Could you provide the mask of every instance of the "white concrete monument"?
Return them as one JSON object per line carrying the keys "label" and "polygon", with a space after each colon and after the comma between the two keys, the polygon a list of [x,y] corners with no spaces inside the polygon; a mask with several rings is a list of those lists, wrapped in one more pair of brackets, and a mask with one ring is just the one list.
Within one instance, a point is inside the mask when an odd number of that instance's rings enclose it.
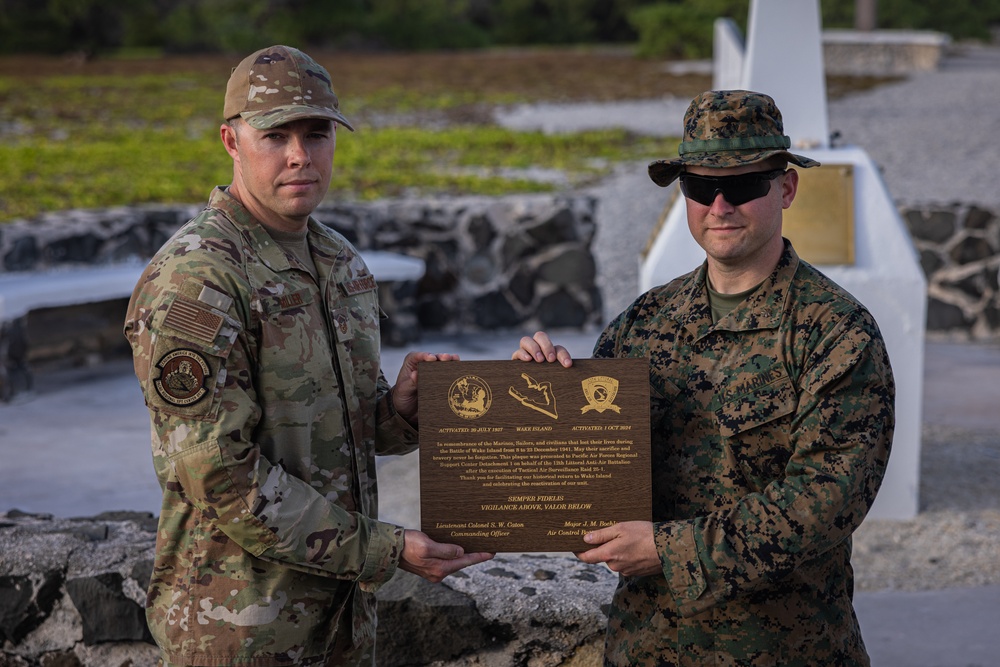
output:
{"label": "white concrete monument", "polygon": [[718,90],[737,89],[741,88],[745,53],[746,49],[743,36],[734,20],[727,18],[720,18],[715,21],[713,41],[714,54],[713,61],[713,89]]}
{"label": "white concrete monument", "polygon": [[[800,185],[794,205],[785,212],[783,230],[800,255],[850,292],[872,312],[885,339],[896,382],[896,426],[889,466],[871,518],[909,519],[918,513],[924,332],[926,311],[926,281],[909,234],[875,165],[862,147],[830,147],[818,0],[751,0],[746,51],[742,60],[741,88],[769,94],[777,102],[793,149],[821,162],[823,166],[800,171]],[[639,287],[642,292],[698,267],[705,257],[687,229],[684,200],[675,198],[640,264]],[[727,53],[726,60],[733,63],[733,53]]]}

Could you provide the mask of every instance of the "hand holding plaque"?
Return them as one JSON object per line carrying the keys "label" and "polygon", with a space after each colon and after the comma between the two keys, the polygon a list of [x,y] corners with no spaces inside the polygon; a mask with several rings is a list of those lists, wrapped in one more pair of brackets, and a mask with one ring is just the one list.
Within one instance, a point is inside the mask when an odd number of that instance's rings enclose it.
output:
{"label": "hand holding plaque", "polygon": [[419,387],[421,530],[437,541],[459,544],[468,550],[497,552],[580,551],[588,548],[582,536],[592,530],[627,520],[651,520],[648,367],[647,359],[576,360],[570,369],[557,364],[528,364],[518,361],[457,362],[419,365]]}

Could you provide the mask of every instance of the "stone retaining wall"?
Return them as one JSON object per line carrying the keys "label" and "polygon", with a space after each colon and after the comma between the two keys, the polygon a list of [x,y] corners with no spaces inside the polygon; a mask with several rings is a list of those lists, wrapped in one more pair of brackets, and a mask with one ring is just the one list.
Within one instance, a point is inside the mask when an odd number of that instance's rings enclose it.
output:
{"label": "stone retaining wall", "polygon": [[951,205],[915,207],[903,211],[904,220],[908,226],[928,282],[927,333],[955,334],[976,340],[1000,340],[1000,219],[995,212],[983,208],[956,203]]}
{"label": "stone retaining wall", "polygon": [[[387,250],[424,259],[427,272],[412,294],[397,294],[408,310],[416,312],[420,328],[448,333],[500,328],[577,327],[601,323],[601,303],[595,280],[595,265],[590,247],[595,233],[595,199],[583,196],[571,197],[534,195],[499,198],[476,197],[418,200],[398,200],[323,206],[314,213],[317,219],[342,233],[361,250]],[[55,267],[65,263],[88,264],[149,258],[180,225],[200,210],[192,206],[155,206],[66,211],[0,225],[0,271],[28,271]]]}
{"label": "stone retaining wall", "polygon": [[[400,347],[417,339],[421,331],[456,333],[507,329],[519,331],[589,327],[603,324],[601,298],[596,283],[596,267],[591,247],[595,233],[595,198],[586,196],[525,195],[502,198],[474,197],[384,201],[323,206],[314,213],[318,220],[342,233],[361,250],[387,250],[425,260],[426,272],[421,281],[380,284],[380,303],[390,317],[383,324],[383,343]],[[35,271],[73,265],[147,260],[180,226],[198,212],[199,206],[142,206],[89,210],[71,210],[0,225],[0,271]],[[31,312],[22,323],[5,323],[0,343],[33,340],[27,361],[35,364],[72,355],[74,363],[128,352],[120,332],[127,300],[83,306],[84,314],[67,307],[51,313]],[[59,318],[67,320],[55,330],[46,324]],[[61,332],[59,339],[42,345],[54,332]],[[114,312],[96,317],[98,307]]]}
{"label": "stone retaining wall", "polygon": [[[140,513],[112,513],[84,519],[59,519],[14,511],[0,515],[0,667],[155,667],[157,654],[144,620],[143,602],[153,563],[156,523],[151,515]],[[438,667],[508,667],[512,665],[559,665],[577,667],[600,666],[607,609],[618,577],[601,566],[586,565],[571,557],[501,554],[491,561],[457,573],[436,585],[401,571],[379,591],[378,666],[387,667],[434,664]]]}
{"label": "stone retaining wall", "polygon": [[826,73],[853,76],[875,76],[902,75],[914,72],[936,70],[951,43],[949,36],[943,33],[923,31],[888,30],[864,31],[828,29],[823,31],[823,60]]}
{"label": "stone retaining wall", "polygon": [[344,204],[318,210],[315,217],[339,231],[361,249],[387,250],[420,258],[426,263],[426,273],[411,297],[420,329],[453,333],[500,329],[575,328],[602,324],[601,299],[596,284],[596,267],[591,248],[596,229],[595,217],[596,201],[593,197],[534,195],[499,198],[474,197],[446,199],[381,201],[368,204]]}
{"label": "stone retaining wall", "polygon": [[[390,321],[388,344],[401,344],[420,330],[456,333],[501,329],[522,331],[604,325],[592,246],[597,202],[591,197],[533,195],[501,198],[482,197],[400,200],[335,205],[318,209],[317,218],[343,233],[362,250],[386,250],[421,258],[426,262],[426,274],[418,284],[393,286],[392,292],[380,294],[388,310],[397,314],[395,334]],[[995,212],[977,206],[956,204],[901,207],[929,282],[927,333],[986,340],[1000,339],[1000,220]],[[62,212],[0,225],[0,271],[38,270],[67,263],[97,263],[149,257],[178,226],[199,210],[193,206],[157,206]]]}

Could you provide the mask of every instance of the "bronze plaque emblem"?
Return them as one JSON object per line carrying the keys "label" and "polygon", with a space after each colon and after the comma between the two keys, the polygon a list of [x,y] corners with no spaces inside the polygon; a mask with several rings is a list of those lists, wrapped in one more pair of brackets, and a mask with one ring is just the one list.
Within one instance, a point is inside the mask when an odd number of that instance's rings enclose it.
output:
{"label": "bronze plaque emblem", "polygon": [[514,361],[449,362],[422,363],[419,367],[420,485],[422,530],[437,541],[460,544],[468,551],[515,552],[583,551],[589,547],[582,539],[586,532],[627,520],[651,520],[648,360],[642,359],[576,359],[572,367]]}
{"label": "bronze plaque emblem", "polygon": [[464,419],[472,420],[477,419],[485,415],[492,404],[492,389],[486,381],[474,375],[467,375],[457,378],[451,385],[447,394],[448,405],[456,415]]}

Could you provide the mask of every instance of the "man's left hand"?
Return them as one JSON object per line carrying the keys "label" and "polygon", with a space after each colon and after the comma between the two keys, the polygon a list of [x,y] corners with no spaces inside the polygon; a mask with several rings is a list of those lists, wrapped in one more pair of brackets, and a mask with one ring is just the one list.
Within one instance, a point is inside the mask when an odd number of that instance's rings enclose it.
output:
{"label": "man's left hand", "polygon": [[393,405],[397,413],[413,425],[417,426],[417,364],[422,361],[459,361],[459,356],[455,354],[437,354],[425,352],[410,352],[405,357],[392,393]]}
{"label": "man's left hand", "polygon": [[400,568],[415,574],[436,584],[447,576],[463,568],[492,559],[493,553],[482,552],[466,553],[460,545],[438,543],[421,531],[406,529],[404,533],[404,547],[399,563]]}
{"label": "man's left hand", "polygon": [[655,547],[653,526],[652,522],[636,521],[620,523],[588,533],[583,538],[588,544],[598,545],[587,551],[576,554],[581,561],[592,564],[605,563],[613,571],[626,576],[648,576],[662,573],[662,565]]}

